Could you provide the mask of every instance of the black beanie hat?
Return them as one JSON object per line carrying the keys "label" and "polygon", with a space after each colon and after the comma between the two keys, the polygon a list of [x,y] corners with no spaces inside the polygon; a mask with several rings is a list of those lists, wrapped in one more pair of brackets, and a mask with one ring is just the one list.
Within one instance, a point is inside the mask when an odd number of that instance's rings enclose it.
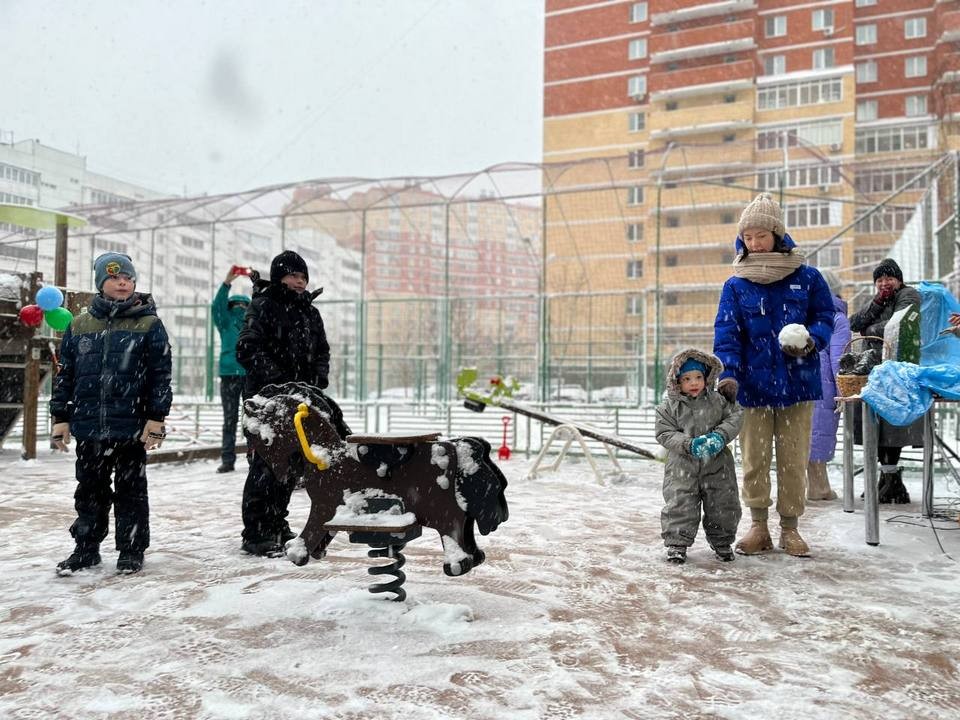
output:
{"label": "black beanie hat", "polygon": [[300,255],[293,251],[286,250],[282,252],[272,260],[270,272],[270,281],[274,283],[280,283],[283,277],[289,274],[297,272],[303,273],[309,282],[309,275],[306,263]]}
{"label": "black beanie hat", "polygon": [[873,272],[873,279],[875,283],[881,277],[891,277],[903,283],[903,275],[900,267],[892,258],[886,258],[880,262]]}

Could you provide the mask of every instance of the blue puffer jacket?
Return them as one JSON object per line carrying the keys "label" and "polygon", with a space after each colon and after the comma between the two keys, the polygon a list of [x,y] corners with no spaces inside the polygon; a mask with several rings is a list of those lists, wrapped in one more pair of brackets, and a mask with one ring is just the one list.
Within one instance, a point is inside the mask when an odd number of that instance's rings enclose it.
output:
{"label": "blue puffer jacket", "polygon": [[[797,323],[805,326],[813,339],[818,352],[829,344],[833,328],[834,312],[832,296],[826,282],[815,268],[803,265],[782,279],[768,284],[762,284],[740,277],[730,277],[723,286],[714,328],[714,353],[725,366],[720,378],[733,377],[739,382],[738,402],[745,407],[786,407],[800,402],[820,399],[822,394],[819,355],[815,352],[804,358],[794,358],[781,351],[778,338],[779,332],[788,324]],[[796,243],[785,233],[781,247],[792,249]],[[739,235],[736,241],[737,252],[742,254],[744,247]]]}
{"label": "blue puffer jacket", "polygon": [[61,370],[55,378],[49,411],[55,422],[69,421],[71,432],[78,440],[137,440],[142,433],[146,420],[162,421],[168,414],[172,400],[171,381],[171,352],[165,328],[156,313],[155,304],[149,295],[134,293],[128,300],[119,302],[96,295],[87,310],[76,317],[64,334],[60,351]]}

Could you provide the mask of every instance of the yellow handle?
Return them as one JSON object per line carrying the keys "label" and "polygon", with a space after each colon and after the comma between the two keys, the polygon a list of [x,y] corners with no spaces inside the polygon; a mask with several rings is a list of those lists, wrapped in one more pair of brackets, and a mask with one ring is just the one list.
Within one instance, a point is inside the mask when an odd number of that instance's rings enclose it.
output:
{"label": "yellow handle", "polygon": [[309,415],[309,407],[305,404],[301,402],[294,417],[294,423],[304,456],[310,462],[315,465],[320,470],[326,470],[330,466],[322,459],[317,457],[313,452],[308,442],[302,426],[303,419]]}

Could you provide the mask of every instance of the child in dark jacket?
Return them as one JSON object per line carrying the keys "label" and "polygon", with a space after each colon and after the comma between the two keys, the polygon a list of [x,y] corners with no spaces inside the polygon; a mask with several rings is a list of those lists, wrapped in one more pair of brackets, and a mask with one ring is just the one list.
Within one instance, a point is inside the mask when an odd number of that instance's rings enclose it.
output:
{"label": "child in dark jacket", "polygon": [[[252,397],[268,384],[303,382],[321,389],[328,387],[330,352],[321,315],[312,302],[323,289],[307,293],[308,271],[304,258],[292,251],[284,251],[272,260],[269,282],[257,281],[254,296],[237,344],[237,360],[246,369],[245,396]],[[254,453],[249,459],[249,468],[243,493],[242,508],[243,528],[241,550],[252,555],[274,557],[282,555],[284,544],[295,537],[287,522],[288,506],[294,485],[290,478],[276,478],[263,458]]]}
{"label": "child in dark jacket", "polygon": [[722,562],[735,560],[731,547],[741,515],[733,456],[727,445],[739,434],[743,412],[735,401],[729,401],[712,387],[722,370],[722,364],[714,355],[688,348],[673,357],[668,373],[667,398],[658,406],[655,428],[657,441],[667,450],[663,487],[664,507],[661,513],[662,536],[666,547],[668,561],[680,564],[686,561],[686,549],[693,544],[701,519],[708,542]]}
{"label": "child in dark jacket", "polygon": [[52,446],[66,452],[71,434],[77,438],[76,489],[74,497],[77,518],[69,530],[75,541],[75,551],[57,566],[58,575],[67,575],[101,563],[99,549],[108,532],[110,507],[114,508],[116,548],[119,552],[116,571],[126,574],[140,571],[150,539],[145,450],[159,447],[165,435],[164,422],[171,406],[171,354],[167,335],[150,295],[135,292],[136,273],[130,258],[116,252],[99,256],[94,263],[97,292],[87,310],[76,317],[65,332],[60,349],[60,369],[54,381],[49,413],[53,419]]}
{"label": "child in dark jacket", "polygon": [[221,345],[219,361],[220,390],[223,415],[221,454],[221,464],[217,469],[218,473],[233,472],[235,464],[236,456],[235,448],[237,424],[240,410],[240,399],[245,380],[245,371],[236,358],[236,347],[240,331],[243,327],[245,314],[251,299],[245,295],[229,295],[231,284],[238,277],[233,266],[220,286],[212,302],[212,315],[214,324],[220,335]]}

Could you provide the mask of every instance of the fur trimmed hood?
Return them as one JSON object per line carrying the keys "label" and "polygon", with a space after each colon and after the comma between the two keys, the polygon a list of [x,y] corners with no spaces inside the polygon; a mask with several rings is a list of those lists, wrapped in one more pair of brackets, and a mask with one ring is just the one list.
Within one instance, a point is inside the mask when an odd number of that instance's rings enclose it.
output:
{"label": "fur trimmed hood", "polygon": [[677,375],[684,362],[691,358],[707,366],[707,373],[705,379],[705,383],[708,390],[712,389],[723,370],[722,362],[713,354],[693,348],[689,348],[676,354],[668,367],[666,390],[668,396],[675,397],[680,395],[680,390]]}

